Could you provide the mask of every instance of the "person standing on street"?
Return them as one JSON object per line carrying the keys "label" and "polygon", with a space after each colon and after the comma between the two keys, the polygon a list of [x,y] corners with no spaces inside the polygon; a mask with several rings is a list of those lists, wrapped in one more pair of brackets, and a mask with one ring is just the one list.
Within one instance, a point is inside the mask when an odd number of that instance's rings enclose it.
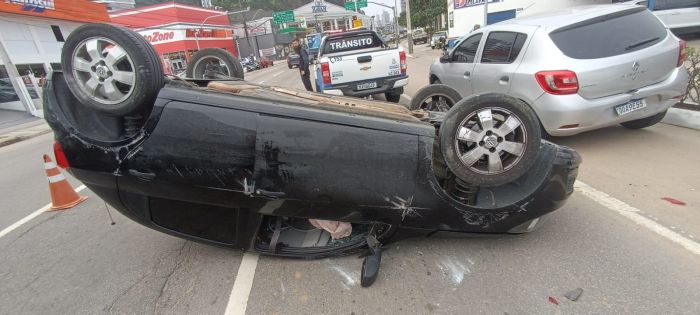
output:
{"label": "person standing on street", "polygon": [[300,59],[298,68],[299,68],[301,79],[303,83],[306,90],[313,92],[313,89],[310,80],[309,66],[310,62],[309,56],[307,51],[301,47],[298,39],[293,39],[292,46],[295,52],[299,55]]}

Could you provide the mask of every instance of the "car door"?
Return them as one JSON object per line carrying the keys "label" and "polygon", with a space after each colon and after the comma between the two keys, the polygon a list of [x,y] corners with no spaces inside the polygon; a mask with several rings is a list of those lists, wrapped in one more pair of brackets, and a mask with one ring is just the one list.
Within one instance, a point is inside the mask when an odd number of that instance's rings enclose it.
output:
{"label": "car door", "polygon": [[482,50],[479,63],[475,64],[472,74],[472,89],[473,93],[507,93],[510,89],[512,78],[520,63],[519,56],[528,38],[527,34],[507,31],[491,31],[488,34]]}
{"label": "car door", "polygon": [[442,83],[450,86],[460,92],[463,97],[473,94],[472,89],[472,76],[478,51],[482,37],[480,32],[469,37],[460,43],[451,53],[449,62],[441,64],[442,74],[439,78]]}
{"label": "car door", "polygon": [[700,0],[656,0],[653,8],[654,14],[660,18],[668,28],[680,28],[691,27],[700,25]]}
{"label": "car door", "polygon": [[173,101],[166,105],[155,128],[136,150],[124,157],[117,181],[121,200],[133,216],[140,217],[140,221],[151,221],[162,228],[202,239],[230,245],[237,242],[235,230],[239,216],[237,209],[258,208],[261,200],[246,196],[246,183],[250,183],[254,169],[256,126],[257,113],[214,106],[207,106],[193,103]]}

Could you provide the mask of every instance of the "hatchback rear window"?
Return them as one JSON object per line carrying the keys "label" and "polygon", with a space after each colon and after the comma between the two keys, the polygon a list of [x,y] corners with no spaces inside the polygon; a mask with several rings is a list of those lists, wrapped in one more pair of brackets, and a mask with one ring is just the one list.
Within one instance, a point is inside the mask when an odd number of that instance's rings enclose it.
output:
{"label": "hatchback rear window", "polygon": [[591,59],[602,58],[620,55],[647,48],[665,39],[668,34],[663,24],[649,11],[643,8],[639,8],[599,17],[565,27],[550,33],[550,37],[559,49],[567,56],[577,59]]}
{"label": "hatchback rear window", "polygon": [[364,34],[358,34],[349,36],[345,36],[333,38],[329,38],[324,45],[323,53],[326,54],[362,49],[382,47],[384,43],[372,33],[366,33]]}

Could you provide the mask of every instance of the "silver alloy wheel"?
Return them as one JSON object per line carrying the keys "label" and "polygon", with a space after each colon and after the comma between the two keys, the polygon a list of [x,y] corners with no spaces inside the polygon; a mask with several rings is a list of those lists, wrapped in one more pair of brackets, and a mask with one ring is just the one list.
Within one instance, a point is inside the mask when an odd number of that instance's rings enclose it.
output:
{"label": "silver alloy wheel", "polygon": [[514,167],[518,163],[525,152],[527,140],[527,133],[521,119],[508,110],[497,107],[487,107],[470,114],[461,122],[455,136],[456,150],[461,162],[476,173],[488,175],[500,174]]}
{"label": "silver alloy wheel", "polygon": [[193,76],[197,71],[198,67],[203,66],[201,77],[196,79],[206,79],[206,75],[207,67],[210,63],[216,67],[215,71],[221,74],[231,77],[231,71],[226,64],[221,58],[214,56],[208,56],[210,57],[203,58],[199,60],[193,65],[194,69]]}
{"label": "silver alloy wheel", "polygon": [[136,76],[134,65],[130,57],[125,50],[113,41],[103,37],[91,37],[81,42],[74,51],[72,57],[74,78],[80,83],[79,88],[95,101],[105,104],[118,104],[127,99],[133,92],[135,88]]}
{"label": "silver alloy wheel", "polygon": [[449,98],[443,94],[431,94],[422,100],[420,104],[420,109],[424,109],[430,111],[435,111],[446,112],[454,105],[455,101]]}

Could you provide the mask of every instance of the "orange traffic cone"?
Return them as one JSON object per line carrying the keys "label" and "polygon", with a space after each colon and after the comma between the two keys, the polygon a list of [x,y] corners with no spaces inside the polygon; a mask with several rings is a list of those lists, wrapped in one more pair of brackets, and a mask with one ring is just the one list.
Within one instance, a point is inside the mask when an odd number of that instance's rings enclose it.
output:
{"label": "orange traffic cone", "polygon": [[78,195],[74,189],[70,186],[65,177],[60,171],[48,155],[43,156],[44,160],[44,164],[49,183],[50,193],[51,191],[52,207],[47,211],[52,211],[66,209],[73,207],[87,199],[87,197]]}

